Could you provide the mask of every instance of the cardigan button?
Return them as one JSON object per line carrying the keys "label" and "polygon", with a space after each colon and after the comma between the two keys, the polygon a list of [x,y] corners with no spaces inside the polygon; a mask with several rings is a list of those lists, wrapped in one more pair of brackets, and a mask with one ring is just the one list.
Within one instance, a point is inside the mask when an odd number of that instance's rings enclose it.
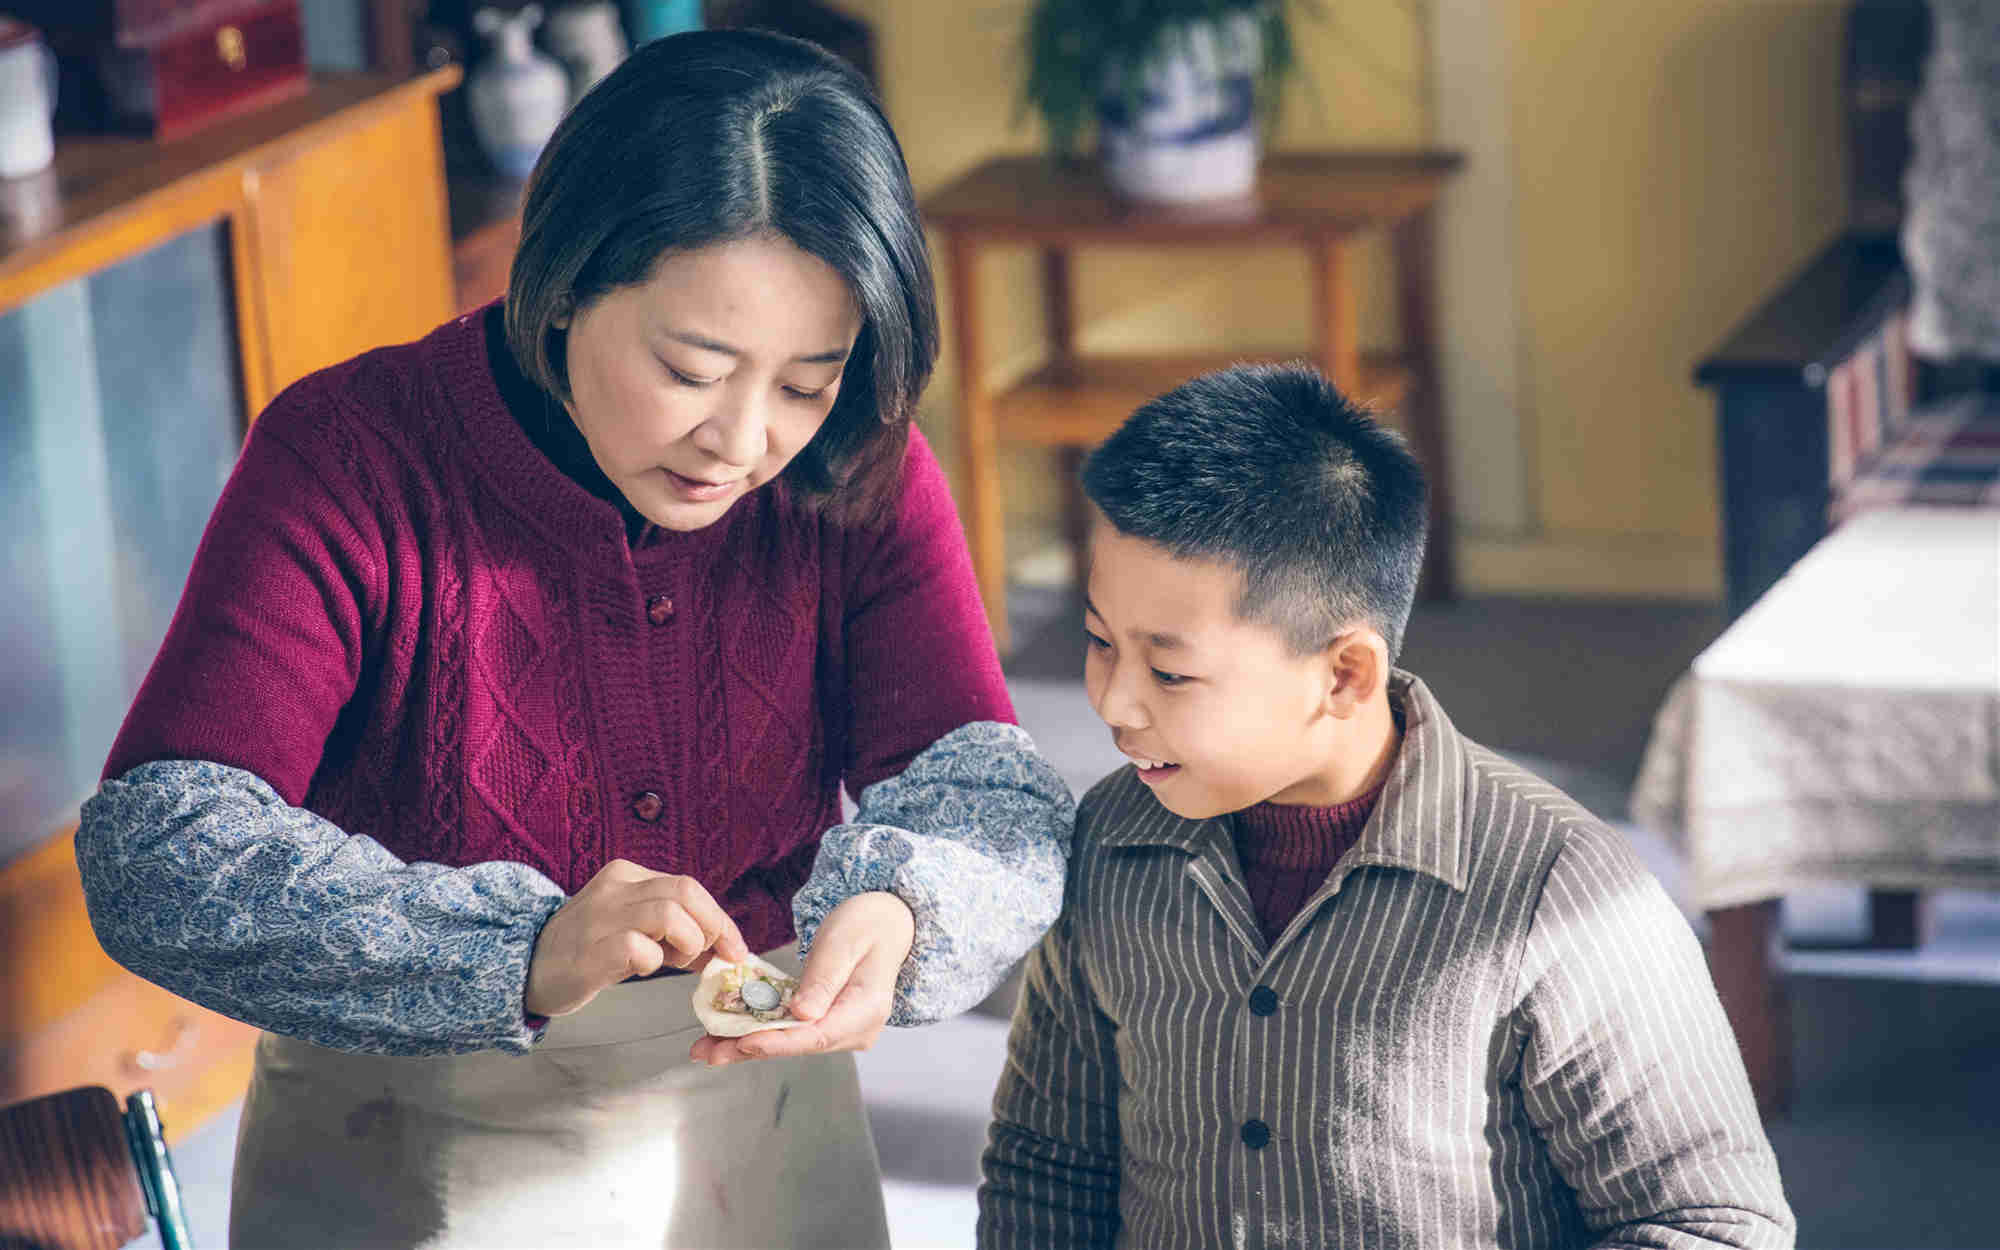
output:
{"label": "cardigan button", "polygon": [[1252,1014],[1259,1017],[1267,1017],[1275,1013],[1279,1005],[1279,998],[1268,986],[1258,985],[1249,996],[1248,1005]]}
{"label": "cardigan button", "polygon": [[638,819],[649,823],[657,821],[664,809],[664,802],[660,795],[654,792],[648,791],[640,794],[632,801],[631,810]]}
{"label": "cardigan button", "polygon": [[646,615],[653,625],[658,626],[665,625],[675,614],[676,606],[672,597],[664,594],[651,597],[646,603]]}
{"label": "cardigan button", "polygon": [[1244,1144],[1252,1150],[1261,1150],[1269,1143],[1271,1135],[1268,1125],[1261,1120],[1253,1118],[1244,1123],[1241,1133]]}

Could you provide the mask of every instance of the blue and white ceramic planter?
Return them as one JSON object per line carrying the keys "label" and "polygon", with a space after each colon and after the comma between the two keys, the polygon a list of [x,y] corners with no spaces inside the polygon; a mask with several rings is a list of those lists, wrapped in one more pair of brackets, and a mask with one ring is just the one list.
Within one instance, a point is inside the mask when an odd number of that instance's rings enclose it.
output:
{"label": "blue and white ceramic planter", "polygon": [[1169,35],[1162,53],[1139,69],[1139,90],[1131,93],[1117,76],[1107,83],[1099,105],[1100,151],[1108,180],[1121,192],[1136,199],[1186,203],[1246,196],[1254,189],[1260,144],[1254,85],[1262,55],[1261,32],[1255,15],[1244,13],[1220,20],[1192,20]]}

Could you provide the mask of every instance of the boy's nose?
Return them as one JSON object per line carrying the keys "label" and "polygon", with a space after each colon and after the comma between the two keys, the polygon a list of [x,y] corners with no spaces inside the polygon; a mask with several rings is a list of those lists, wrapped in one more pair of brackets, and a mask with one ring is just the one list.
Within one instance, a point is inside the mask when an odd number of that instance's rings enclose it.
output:
{"label": "boy's nose", "polygon": [[1121,730],[1137,730],[1146,728],[1151,723],[1145,712],[1143,701],[1134,695],[1128,683],[1115,672],[1108,677],[1094,701],[1094,707],[1101,719],[1111,728]]}

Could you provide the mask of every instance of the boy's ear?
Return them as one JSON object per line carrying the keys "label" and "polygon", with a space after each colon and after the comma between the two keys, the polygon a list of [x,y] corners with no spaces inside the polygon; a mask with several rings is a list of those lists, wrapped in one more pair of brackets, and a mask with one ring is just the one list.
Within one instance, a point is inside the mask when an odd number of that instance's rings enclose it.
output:
{"label": "boy's ear", "polygon": [[1376,630],[1363,626],[1342,632],[1325,651],[1327,686],[1325,708],[1328,714],[1340,719],[1352,718],[1386,685],[1390,669],[1386,643]]}

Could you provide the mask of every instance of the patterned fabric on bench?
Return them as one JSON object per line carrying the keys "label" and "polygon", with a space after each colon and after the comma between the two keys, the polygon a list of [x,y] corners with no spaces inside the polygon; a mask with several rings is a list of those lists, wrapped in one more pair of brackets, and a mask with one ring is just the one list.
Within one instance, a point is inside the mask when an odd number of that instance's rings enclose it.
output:
{"label": "patterned fabric on bench", "polygon": [[1968,393],[1908,416],[1875,455],[1866,458],[1834,496],[1832,521],[1839,523],[1868,508],[1901,505],[2000,505],[2000,394]]}

